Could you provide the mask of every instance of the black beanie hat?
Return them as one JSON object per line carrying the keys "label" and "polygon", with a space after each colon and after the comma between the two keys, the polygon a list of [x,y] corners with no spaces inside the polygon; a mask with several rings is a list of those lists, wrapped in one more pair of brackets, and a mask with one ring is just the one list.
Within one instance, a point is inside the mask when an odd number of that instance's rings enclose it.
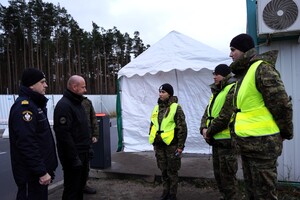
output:
{"label": "black beanie hat", "polygon": [[231,71],[230,67],[225,64],[220,64],[215,67],[214,74],[224,76],[222,77],[226,77],[229,73],[230,75]]}
{"label": "black beanie hat", "polygon": [[234,47],[234,48],[239,50],[245,53],[246,52],[251,49],[254,48],[254,42],[251,36],[247,34],[240,34],[238,35],[232,39],[230,43],[230,47]]}
{"label": "black beanie hat", "polygon": [[170,84],[166,83],[164,84],[159,87],[159,91],[162,90],[166,91],[170,96],[173,96],[174,93],[173,88]]}
{"label": "black beanie hat", "polygon": [[43,72],[37,69],[33,68],[28,68],[24,70],[22,75],[21,84],[24,86],[29,87],[33,85],[38,82],[44,78],[45,78],[45,76]]}

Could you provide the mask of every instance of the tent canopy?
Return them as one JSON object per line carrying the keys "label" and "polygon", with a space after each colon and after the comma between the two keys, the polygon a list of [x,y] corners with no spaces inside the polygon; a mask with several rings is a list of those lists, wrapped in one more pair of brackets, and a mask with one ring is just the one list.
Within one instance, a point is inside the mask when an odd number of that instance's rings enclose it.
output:
{"label": "tent canopy", "polygon": [[181,71],[183,71],[187,69],[191,69],[195,71],[199,71],[204,68],[212,70],[215,68],[216,64],[225,63],[231,63],[229,56],[218,50],[200,42],[180,33],[176,31],[172,31],[164,37],[144,52],[121,69],[118,73],[118,79],[122,76],[131,77],[134,75],[142,76],[148,73],[153,75],[158,73],[160,71],[164,72],[168,72],[174,69]]}
{"label": "tent canopy", "polygon": [[209,86],[213,81],[212,72],[216,65],[222,63],[229,64],[232,60],[222,52],[175,31],[172,31],[144,52],[121,69],[118,74],[119,80],[119,88],[120,106],[122,126],[121,130],[123,142],[124,150],[133,152],[153,150],[153,148],[148,141],[150,118],[152,110],[157,103],[158,97],[158,87],[164,83],[170,83],[174,89],[174,95],[177,96],[185,114],[188,128],[188,137],[186,143],[185,152],[194,153],[208,153],[208,146],[199,133],[200,121],[210,97],[211,93]]}

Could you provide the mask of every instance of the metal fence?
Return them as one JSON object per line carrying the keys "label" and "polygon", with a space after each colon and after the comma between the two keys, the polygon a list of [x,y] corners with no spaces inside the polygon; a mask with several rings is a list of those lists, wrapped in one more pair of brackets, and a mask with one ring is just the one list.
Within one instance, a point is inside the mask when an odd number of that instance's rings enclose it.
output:
{"label": "metal fence", "polygon": [[[87,97],[93,102],[93,105],[95,109],[96,113],[104,113],[109,115],[112,116],[116,114],[116,95],[84,95]],[[0,95],[0,129],[4,129],[7,127],[9,112],[11,107],[18,96],[19,95]],[[53,119],[53,114],[56,103],[59,101],[62,96],[63,95],[47,95],[45,96],[49,99],[47,104],[48,116],[50,123],[52,123]]]}

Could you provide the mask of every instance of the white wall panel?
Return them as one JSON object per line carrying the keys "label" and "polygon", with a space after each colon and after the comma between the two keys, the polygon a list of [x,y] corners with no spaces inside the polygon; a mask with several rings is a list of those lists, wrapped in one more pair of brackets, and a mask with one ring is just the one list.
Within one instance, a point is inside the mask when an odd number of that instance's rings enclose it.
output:
{"label": "white wall panel", "polygon": [[[105,113],[109,115],[115,115],[116,113],[116,95],[84,95],[87,96],[93,103],[93,105],[95,109],[96,113]],[[5,129],[7,126],[8,118],[10,109],[15,100],[18,96],[19,95],[0,95],[0,129]],[[47,105],[47,112],[49,121],[52,123],[54,110],[56,103],[61,99],[62,95],[47,95],[45,96],[49,99]]]}
{"label": "white wall panel", "polygon": [[279,50],[279,56],[276,64],[276,68],[280,73],[286,89],[287,93],[292,97],[293,109],[294,136],[292,140],[288,141],[284,141],[284,146],[282,154],[278,160],[278,179],[284,181],[293,181],[300,182],[300,158],[299,154],[300,150],[299,121],[300,113],[299,115],[300,107],[300,91],[299,87],[300,67],[300,45],[297,40],[292,40],[288,41],[282,41],[272,42],[267,46],[260,46],[260,52],[265,52],[271,50]]}

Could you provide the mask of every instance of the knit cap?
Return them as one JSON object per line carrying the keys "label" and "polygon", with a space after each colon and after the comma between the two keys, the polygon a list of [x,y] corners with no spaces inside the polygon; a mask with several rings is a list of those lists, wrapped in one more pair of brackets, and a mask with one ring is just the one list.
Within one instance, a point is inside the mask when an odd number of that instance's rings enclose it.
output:
{"label": "knit cap", "polygon": [[229,73],[230,75],[231,71],[230,67],[225,64],[220,64],[216,66],[214,71],[213,74],[220,75],[224,77],[226,77]]}
{"label": "knit cap", "polygon": [[254,42],[251,36],[247,34],[240,34],[238,35],[232,39],[230,43],[230,47],[234,47],[234,48],[239,50],[245,53],[246,52],[251,49],[255,47]]}
{"label": "knit cap", "polygon": [[33,85],[38,82],[44,78],[45,78],[45,74],[41,71],[37,69],[33,68],[28,68],[24,70],[22,75],[21,84],[24,86],[29,87]]}
{"label": "knit cap", "polygon": [[162,90],[166,91],[170,96],[173,96],[174,92],[173,87],[168,83],[166,83],[164,84],[159,87],[159,91]]}

